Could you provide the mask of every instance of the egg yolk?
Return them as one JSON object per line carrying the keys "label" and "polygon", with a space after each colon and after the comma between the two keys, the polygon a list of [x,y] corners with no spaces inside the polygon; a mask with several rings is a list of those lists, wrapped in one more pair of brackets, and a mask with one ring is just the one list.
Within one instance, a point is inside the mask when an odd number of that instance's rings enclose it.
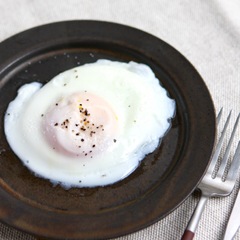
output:
{"label": "egg yolk", "polygon": [[116,143],[117,139],[115,137],[117,130],[117,117],[108,103],[102,98],[94,94],[89,93],[85,91],[85,92],[76,93],[60,99],[54,103],[43,117],[42,127],[43,125],[43,134],[53,149],[64,154],[79,157],[92,157],[100,152],[104,152],[112,144]]}

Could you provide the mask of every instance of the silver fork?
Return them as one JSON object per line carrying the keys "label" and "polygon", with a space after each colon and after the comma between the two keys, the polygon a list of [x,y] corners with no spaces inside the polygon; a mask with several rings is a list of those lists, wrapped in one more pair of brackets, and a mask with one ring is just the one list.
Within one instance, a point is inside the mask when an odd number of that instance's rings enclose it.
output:
{"label": "silver fork", "polygon": [[[231,112],[230,112],[227,119],[222,131],[221,136],[217,145],[213,156],[210,164],[205,175],[202,180],[198,187],[201,192],[201,196],[197,206],[182,237],[182,240],[189,240],[193,239],[196,230],[206,203],[209,198],[214,197],[221,197],[228,196],[232,191],[234,187],[236,180],[238,176],[238,172],[240,167],[240,140],[239,142],[232,161],[229,167],[228,173],[226,173],[226,167],[228,164],[228,158],[230,150],[240,117],[240,113],[237,118],[226,149],[222,161],[217,171],[216,167],[218,164],[218,160],[223,143],[224,136],[231,117]],[[220,119],[222,115],[222,108],[217,117],[217,124],[219,124]]]}

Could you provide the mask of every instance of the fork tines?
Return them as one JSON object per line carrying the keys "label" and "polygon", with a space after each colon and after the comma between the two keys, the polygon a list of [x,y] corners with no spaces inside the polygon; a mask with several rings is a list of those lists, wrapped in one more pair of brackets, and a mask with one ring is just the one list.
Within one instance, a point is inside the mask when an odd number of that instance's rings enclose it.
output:
{"label": "fork tines", "polygon": [[[217,172],[213,177],[217,176],[218,177],[223,177],[227,167],[228,159],[233,140],[236,132],[240,117],[240,113],[235,122],[229,141],[220,166]],[[219,157],[226,133],[227,128],[229,124],[232,112],[233,111],[230,111],[224,126],[213,156],[209,168],[209,170],[211,170],[215,167]],[[239,159],[240,149],[240,141],[239,141],[229,170],[227,179],[232,179],[237,177],[238,172],[237,168]],[[217,117],[217,123],[218,125],[222,116],[222,109],[221,109]]]}

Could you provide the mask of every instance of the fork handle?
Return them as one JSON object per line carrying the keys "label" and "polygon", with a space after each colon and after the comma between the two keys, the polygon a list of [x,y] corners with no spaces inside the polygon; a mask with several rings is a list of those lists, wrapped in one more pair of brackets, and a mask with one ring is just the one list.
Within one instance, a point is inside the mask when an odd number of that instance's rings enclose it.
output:
{"label": "fork handle", "polygon": [[195,234],[189,230],[185,230],[184,235],[183,233],[182,239],[187,240],[192,240],[193,239]]}
{"label": "fork handle", "polygon": [[193,214],[182,237],[181,240],[192,240],[194,237],[195,232],[199,223],[201,217],[207,201],[209,197],[202,194],[196,208],[195,209]]}

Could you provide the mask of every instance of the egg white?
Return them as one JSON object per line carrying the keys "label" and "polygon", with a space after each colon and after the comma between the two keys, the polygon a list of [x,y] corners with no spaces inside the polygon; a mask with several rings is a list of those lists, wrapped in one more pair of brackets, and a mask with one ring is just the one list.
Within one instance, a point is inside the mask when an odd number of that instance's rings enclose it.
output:
{"label": "egg white", "polygon": [[[10,103],[5,116],[5,133],[8,141],[12,149],[25,165],[38,176],[48,179],[55,183],[59,183],[65,187],[89,187],[102,186],[114,183],[121,180],[126,177],[136,169],[142,159],[148,154],[154,151],[158,145],[160,140],[164,135],[170,126],[170,119],[174,116],[175,110],[175,101],[169,98],[165,89],[160,85],[158,80],[150,68],[146,65],[133,62],[127,63],[114,62],[107,60],[100,60],[95,63],[85,65],[71,69],[60,74],[55,77],[44,86],[36,82],[22,86],[19,90],[16,98]],[[112,143],[105,151],[101,151],[95,155],[78,158],[62,154],[51,147],[42,131],[41,125],[43,120],[43,116],[49,111],[49,106],[52,105],[57,101],[77,92],[83,92],[85,91],[100,96],[110,104],[116,116],[117,122],[117,132],[115,137],[117,141]]]}

